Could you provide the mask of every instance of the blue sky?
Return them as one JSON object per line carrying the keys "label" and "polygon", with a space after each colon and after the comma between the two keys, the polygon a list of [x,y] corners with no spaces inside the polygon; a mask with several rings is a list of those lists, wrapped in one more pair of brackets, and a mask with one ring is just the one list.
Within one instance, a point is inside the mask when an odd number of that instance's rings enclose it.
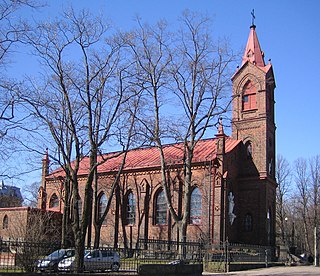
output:
{"label": "blue sky", "polygon": [[213,19],[214,29],[218,37],[227,37],[235,51],[245,48],[252,19],[250,14],[253,8],[256,16],[255,23],[257,33],[261,47],[265,54],[265,61],[272,60],[276,81],[275,100],[276,98],[277,153],[282,155],[291,162],[300,157],[308,158],[320,154],[317,144],[320,133],[320,87],[318,82],[320,63],[320,37],[319,33],[320,21],[320,0],[271,0],[267,1],[251,0],[154,0],[73,0],[48,0],[48,6],[40,11],[32,11],[33,18],[45,17],[55,17],[63,8],[67,8],[71,4],[78,9],[86,8],[97,14],[103,14],[106,18],[110,18],[116,26],[122,29],[128,29],[134,25],[134,19],[137,14],[145,21],[153,23],[160,19],[166,19],[170,24],[175,24],[178,17],[186,9],[203,13]]}
{"label": "blue sky", "polygon": [[320,133],[320,87],[317,79],[320,75],[320,30],[320,0],[271,0],[267,1],[251,0],[154,0],[79,0],[75,1],[57,0],[52,0],[53,6],[48,8],[49,16],[53,16],[52,11],[66,7],[71,4],[78,8],[87,8],[96,13],[101,13],[112,19],[115,25],[123,29],[130,28],[136,15],[151,23],[163,18],[175,25],[178,16],[186,9],[204,13],[213,19],[214,29],[219,36],[228,38],[236,51],[245,47],[251,23],[251,12],[254,8],[256,17],[255,21],[256,29],[262,50],[265,52],[265,62],[271,57],[276,79],[276,99],[277,153],[281,154],[291,162],[300,157],[308,158],[320,153],[317,143]]}

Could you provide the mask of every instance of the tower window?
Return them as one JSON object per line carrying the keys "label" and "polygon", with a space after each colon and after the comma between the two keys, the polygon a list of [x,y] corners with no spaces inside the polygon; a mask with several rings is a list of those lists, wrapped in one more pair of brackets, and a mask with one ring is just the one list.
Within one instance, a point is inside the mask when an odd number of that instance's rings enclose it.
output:
{"label": "tower window", "polygon": [[196,187],[192,192],[191,194],[190,207],[190,223],[193,224],[199,224],[201,223],[202,207],[202,195],[200,189]]}
{"label": "tower window", "polygon": [[252,83],[251,81],[248,81],[245,85],[243,89],[242,102],[242,110],[251,110],[256,108],[256,88]]}
{"label": "tower window", "polygon": [[155,208],[155,224],[159,225],[163,225],[166,224],[167,220],[167,206],[164,191],[162,190],[156,195]]}

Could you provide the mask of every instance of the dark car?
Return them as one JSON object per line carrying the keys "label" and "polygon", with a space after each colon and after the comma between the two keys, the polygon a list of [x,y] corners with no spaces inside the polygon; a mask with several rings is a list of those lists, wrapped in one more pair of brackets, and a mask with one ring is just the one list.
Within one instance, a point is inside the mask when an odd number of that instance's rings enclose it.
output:
{"label": "dark car", "polygon": [[38,261],[37,266],[37,270],[44,271],[58,271],[58,263],[63,259],[71,257],[75,255],[75,249],[71,248],[67,249],[60,249],[53,252],[49,255],[39,260]]}

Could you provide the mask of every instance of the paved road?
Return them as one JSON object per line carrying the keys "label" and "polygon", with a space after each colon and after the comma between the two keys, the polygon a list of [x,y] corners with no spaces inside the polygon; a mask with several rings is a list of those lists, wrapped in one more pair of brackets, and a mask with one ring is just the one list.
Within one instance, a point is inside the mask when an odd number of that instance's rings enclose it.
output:
{"label": "paved road", "polygon": [[249,275],[254,276],[252,275],[267,276],[271,275],[292,276],[303,276],[316,275],[320,275],[320,267],[306,266],[295,266],[289,267],[285,266],[283,267],[272,267],[268,268],[258,269],[243,271],[224,273],[221,274],[217,273],[203,273],[203,276],[207,276],[211,275],[215,276],[222,275],[227,275],[244,276]]}

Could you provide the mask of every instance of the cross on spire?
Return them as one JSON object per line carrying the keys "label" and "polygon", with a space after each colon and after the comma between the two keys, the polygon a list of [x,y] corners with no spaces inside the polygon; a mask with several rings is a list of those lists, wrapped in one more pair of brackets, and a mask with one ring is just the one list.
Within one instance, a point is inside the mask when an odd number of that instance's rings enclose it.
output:
{"label": "cross on spire", "polygon": [[252,20],[252,26],[255,26],[254,22],[255,18],[254,10],[253,8],[251,12]]}

